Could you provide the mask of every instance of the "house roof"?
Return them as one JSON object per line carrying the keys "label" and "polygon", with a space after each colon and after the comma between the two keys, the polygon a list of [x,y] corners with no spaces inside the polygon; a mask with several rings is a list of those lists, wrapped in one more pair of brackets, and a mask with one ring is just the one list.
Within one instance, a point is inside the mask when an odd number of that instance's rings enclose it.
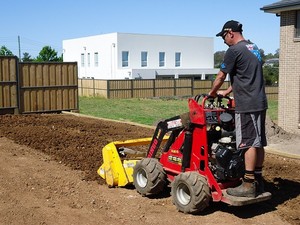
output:
{"label": "house roof", "polygon": [[267,13],[272,13],[279,14],[284,11],[288,11],[299,10],[300,8],[300,1],[298,0],[283,0],[276,2],[262,7],[262,8],[260,9]]}

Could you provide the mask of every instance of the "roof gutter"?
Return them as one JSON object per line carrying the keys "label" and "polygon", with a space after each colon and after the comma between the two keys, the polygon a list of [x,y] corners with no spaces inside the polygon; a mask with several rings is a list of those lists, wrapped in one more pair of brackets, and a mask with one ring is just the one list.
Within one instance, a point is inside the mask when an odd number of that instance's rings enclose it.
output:
{"label": "roof gutter", "polygon": [[280,1],[282,2],[271,4],[272,5],[267,5],[259,9],[262,10],[266,13],[272,13],[278,15],[280,15],[281,12],[287,11],[291,11],[300,10],[300,5],[299,1]]}

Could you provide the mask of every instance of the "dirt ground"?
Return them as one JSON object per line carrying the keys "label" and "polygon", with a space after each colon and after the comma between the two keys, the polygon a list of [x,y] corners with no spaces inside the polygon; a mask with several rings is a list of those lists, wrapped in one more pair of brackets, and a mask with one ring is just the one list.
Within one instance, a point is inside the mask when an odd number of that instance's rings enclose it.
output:
{"label": "dirt ground", "polygon": [[[266,189],[272,193],[272,199],[266,202],[240,207],[229,206],[223,203],[212,203],[205,211],[198,215],[190,215],[177,212],[168,192],[156,198],[148,198],[140,196],[132,187],[124,188],[108,188],[96,172],[102,162],[102,156],[101,149],[108,143],[112,141],[133,139],[143,137],[152,137],[153,129],[126,124],[62,114],[39,115],[0,115],[0,224],[62,224],[66,225],[71,224],[183,224],[276,224],[300,224],[300,160],[268,153],[266,155],[264,170],[264,176],[266,180]],[[299,136],[285,133],[269,121],[268,128],[269,143],[276,144],[278,148],[283,148],[288,141],[290,149],[299,149]]]}

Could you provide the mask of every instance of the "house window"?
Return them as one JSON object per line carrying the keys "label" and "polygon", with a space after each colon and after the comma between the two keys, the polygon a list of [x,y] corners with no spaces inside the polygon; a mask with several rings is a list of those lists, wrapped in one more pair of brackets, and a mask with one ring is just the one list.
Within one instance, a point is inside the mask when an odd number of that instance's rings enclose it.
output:
{"label": "house window", "polygon": [[95,52],[94,55],[94,65],[96,68],[97,66],[98,68],[99,62],[98,60],[99,60],[98,56],[99,58],[98,53],[99,52]]}
{"label": "house window", "polygon": [[147,63],[148,53],[146,51],[142,51],[144,52],[141,52],[141,67],[147,67]]}
{"label": "house window", "polygon": [[122,51],[122,67],[128,67],[129,63],[128,64],[129,56],[129,52],[127,51]]}
{"label": "house window", "polygon": [[298,10],[296,16],[296,31],[295,35],[297,35],[294,37],[299,38],[300,38],[300,10]]}
{"label": "house window", "polygon": [[159,67],[164,67],[165,65],[165,52],[159,52]]}
{"label": "house window", "polygon": [[85,65],[85,61],[84,58],[85,60],[84,54],[83,52],[81,55],[81,67],[84,67]]}
{"label": "house window", "polygon": [[181,53],[180,52],[176,52],[175,55],[175,67],[180,67],[181,63]]}
{"label": "house window", "polygon": [[90,53],[88,53],[88,60],[87,58],[88,63],[88,67],[90,67]]}

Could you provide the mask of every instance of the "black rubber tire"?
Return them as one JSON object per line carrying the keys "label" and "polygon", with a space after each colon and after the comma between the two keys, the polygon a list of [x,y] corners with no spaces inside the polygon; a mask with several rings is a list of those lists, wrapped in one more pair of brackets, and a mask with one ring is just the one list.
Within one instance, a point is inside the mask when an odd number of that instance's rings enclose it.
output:
{"label": "black rubber tire", "polygon": [[207,206],[208,207],[211,200],[211,195],[210,190],[205,177],[196,172],[184,172],[177,175],[171,184],[171,191],[172,199],[173,203],[180,212],[194,214],[204,210]]}
{"label": "black rubber tire", "polygon": [[134,168],[133,175],[133,183],[138,193],[139,193],[144,196],[146,196],[158,194],[163,191],[166,186],[167,181],[166,176],[166,174],[161,164],[157,159],[153,158],[144,158],[136,164]]}

